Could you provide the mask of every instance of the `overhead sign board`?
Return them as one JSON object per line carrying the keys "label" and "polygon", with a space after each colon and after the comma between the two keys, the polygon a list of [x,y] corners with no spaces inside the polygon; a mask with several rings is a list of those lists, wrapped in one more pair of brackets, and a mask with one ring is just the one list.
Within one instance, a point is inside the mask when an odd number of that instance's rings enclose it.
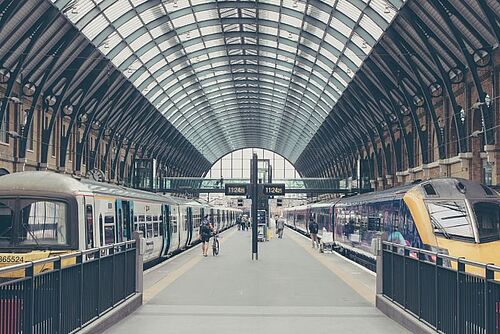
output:
{"label": "overhead sign board", "polygon": [[273,196],[284,196],[285,194],[285,184],[264,184],[263,187],[263,191],[264,195]]}
{"label": "overhead sign board", "polygon": [[228,183],[226,184],[225,185],[225,195],[228,196],[244,196],[247,194],[248,188],[248,184],[232,184]]}

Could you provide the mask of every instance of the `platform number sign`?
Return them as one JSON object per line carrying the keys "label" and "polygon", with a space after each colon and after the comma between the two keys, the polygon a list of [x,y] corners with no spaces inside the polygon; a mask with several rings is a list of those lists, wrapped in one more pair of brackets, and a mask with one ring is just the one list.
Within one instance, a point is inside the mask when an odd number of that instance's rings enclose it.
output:
{"label": "platform number sign", "polygon": [[263,191],[264,195],[273,196],[284,196],[285,194],[285,184],[264,184],[263,187]]}
{"label": "platform number sign", "polygon": [[243,196],[247,194],[248,186],[247,184],[225,184],[225,195],[228,196]]}

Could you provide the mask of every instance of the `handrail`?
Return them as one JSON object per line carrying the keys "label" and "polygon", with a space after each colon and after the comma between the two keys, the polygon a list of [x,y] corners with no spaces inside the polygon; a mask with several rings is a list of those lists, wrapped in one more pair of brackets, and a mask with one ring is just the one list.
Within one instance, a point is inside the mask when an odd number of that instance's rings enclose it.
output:
{"label": "handrail", "polygon": [[382,244],[391,247],[384,249],[394,254],[394,248],[398,249],[402,249],[406,251],[410,251],[418,253],[423,254],[434,256],[438,258],[444,259],[467,265],[490,270],[496,272],[500,272],[500,266],[493,264],[482,263],[477,261],[467,259],[463,257],[457,257],[449,255],[431,251],[404,245],[394,243],[387,241],[382,241]]}
{"label": "handrail", "polygon": [[[107,245],[102,247],[89,249],[85,250],[78,250],[72,251],[68,253],[58,255],[54,255],[47,258],[21,263],[16,264],[0,268],[0,274],[2,274],[18,270],[22,270],[27,268],[32,267],[63,260],[69,258],[75,258],[79,256],[91,254],[111,249],[121,248],[123,246],[129,247],[130,246],[135,245],[136,241],[134,240],[129,240],[118,243]],[[127,249],[122,250],[126,251]]]}

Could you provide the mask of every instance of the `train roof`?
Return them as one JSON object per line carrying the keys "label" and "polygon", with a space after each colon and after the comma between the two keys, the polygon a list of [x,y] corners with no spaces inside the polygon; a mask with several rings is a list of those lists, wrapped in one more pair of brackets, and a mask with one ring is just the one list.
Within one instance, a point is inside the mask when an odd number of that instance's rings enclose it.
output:
{"label": "train roof", "polygon": [[154,201],[168,202],[173,203],[170,197],[159,195],[145,191],[128,188],[121,186],[84,179],[80,181],[68,175],[42,171],[29,171],[25,172],[20,172],[7,175],[1,177],[0,188],[0,195],[33,194],[39,193],[45,195],[50,194],[71,195],[69,196],[86,195],[90,196],[95,194],[108,195]]}
{"label": "train roof", "polygon": [[12,195],[16,193],[41,193],[45,194],[52,193],[74,195],[82,193],[87,194],[91,194],[92,190],[85,184],[71,177],[53,172],[35,171],[30,171],[26,172],[20,172],[6,175],[1,177],[0,186],[0,195]]}

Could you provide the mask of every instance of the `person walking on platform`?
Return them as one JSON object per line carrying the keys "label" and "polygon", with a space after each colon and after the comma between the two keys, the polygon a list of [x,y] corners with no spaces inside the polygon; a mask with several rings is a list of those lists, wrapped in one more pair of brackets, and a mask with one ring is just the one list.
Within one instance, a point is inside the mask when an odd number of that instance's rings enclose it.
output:
{"label": "person walking on platform", "polygon": [[242,217],[243,216],[239,215],[236,220],[236,225],[238,226],[238,230],[242,229],[241,228],[242,222]]}
{"label": "person walking on platform", "polygon": [[283,216],[279,216],[281,217],[276,220],[276,226],[277,234],[278,238],[282,238],[283,236],[284,227],[285,223]]}
{"label": "person walking on platform", "polygon": [[214,229],[212,225],[209,220],[209,216],[207,215],[206,214],[200,225],[200,239],[202,242],[202,253],[204,257],[208,257],[208,249],[210,238]]}
{"label": "person walking on platform", "polygon": [[317,223],[314,218],[315,217],[310,217],[309,227],[308,225],[308,227],[312,243],[312,247],[315,248],[316,248],[316,244],[317,245],[319,249],[319,243],[317,235],[319,228],[318,224]]}

